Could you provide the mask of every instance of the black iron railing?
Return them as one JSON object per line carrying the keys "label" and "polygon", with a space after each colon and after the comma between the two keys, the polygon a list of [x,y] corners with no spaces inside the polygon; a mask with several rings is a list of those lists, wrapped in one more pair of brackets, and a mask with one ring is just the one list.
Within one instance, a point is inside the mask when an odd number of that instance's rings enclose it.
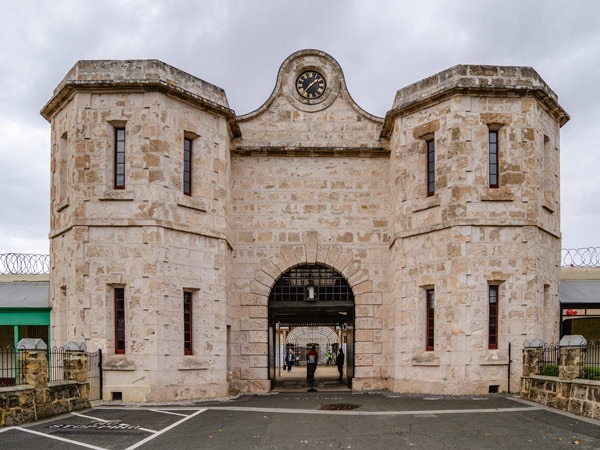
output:
{"label": "black iron railing", "polygon": [[581,378],[600,381],[600,341],[587,341],[587,343],[582,343],[581,348],[582,348],[581,369]]}
{"label": "black iron railing", "polygon": [[560,347],[558,343],[550,343],[548,344],[544,344],[543,349],[543,358],[540,359],[539,364],[539,372],[541,375],[554,376],[559,376]]}
{"label": "black iron railing", "polygon": [[23,366],[25,362],[24,358],[20,357],[19,352],[24,350],[15,349],[13,345],[5,347],[0,347],[0,386],[15,386],[20,384],[20,378],[19,374],[22,373]]}

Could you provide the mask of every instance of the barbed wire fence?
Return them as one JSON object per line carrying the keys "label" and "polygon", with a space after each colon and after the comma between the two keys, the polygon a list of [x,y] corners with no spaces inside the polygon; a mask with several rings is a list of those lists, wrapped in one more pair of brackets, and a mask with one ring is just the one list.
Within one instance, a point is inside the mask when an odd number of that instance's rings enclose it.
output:
{"label": "barbed wire fence", "polygon": [[[0,255],[0,274],[17,275],[30,275],[49,274],[50,270],[50,256],[47,254],[5,253]],[[561,267],[584,267],[589,268],[600,267],[600,247],[586,247],[588,248],[566,249],[561,249]]]}
{"label": "barbed wire fence", "polygon": [[600,247],[586,247],[588,248],[566,249],[561,249],[561,267],[585,267],[589,268],[600,267]]}
{"label": "barbed wire fence", "polygon": [[31,275],[50,274],[50,255],[46,254],[34,254],[12,253],[0,254],[0,274],[9,275]]}

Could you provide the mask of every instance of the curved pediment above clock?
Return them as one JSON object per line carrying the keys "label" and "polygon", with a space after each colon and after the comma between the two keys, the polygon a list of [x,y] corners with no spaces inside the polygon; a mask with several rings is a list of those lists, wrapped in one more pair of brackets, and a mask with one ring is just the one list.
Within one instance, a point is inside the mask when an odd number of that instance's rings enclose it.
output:
{"label": "curved pediment above clock", "polygon": [[326,53],[318,50],[301,50],[291,55],[284,61],[279,70],[274,90],[268,100],[257,110],[237,118],[241,134],[234,146],[236,150],[273,148],[290,149],[312,148],[331,149],[357,148],[366,149],[372,148],[381,149],[382,145],[379,138],[383,124],[383,119],[367,113],[354,102],[347,89],[341,68],[336,60]]}

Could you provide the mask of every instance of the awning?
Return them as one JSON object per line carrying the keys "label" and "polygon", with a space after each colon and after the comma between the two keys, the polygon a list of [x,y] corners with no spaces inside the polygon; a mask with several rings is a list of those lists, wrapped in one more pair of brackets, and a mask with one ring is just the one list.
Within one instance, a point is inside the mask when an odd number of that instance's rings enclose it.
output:
{"label": "awning", "polygon": [[600,280],[562,280],[560,283],[560,304],[600,304]]}
{"label": "awning", "polygon": [[35,282],[16,282],[0,283],[0,308],[25,308],[29,307],[34,308],[49,307],[49,282]]}

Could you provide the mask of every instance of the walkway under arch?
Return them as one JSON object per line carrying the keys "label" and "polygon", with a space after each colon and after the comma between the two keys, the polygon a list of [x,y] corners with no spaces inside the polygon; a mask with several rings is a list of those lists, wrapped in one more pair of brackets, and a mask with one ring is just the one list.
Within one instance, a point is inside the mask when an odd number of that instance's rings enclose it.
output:
{"label": "walkway under arch", "polygon": [[[354,327],[354,295],[350,286],[344,276],[332,268],[321,264],[301,264],[289,269],[278,278],[271,289],[269,297],[269,324],[270,328],[269,357],[269,376],[273,387],[281,388],[284,378],[288,384],[292,380],[297,386],[306,382],[305,355],[308,348],[315,344],[319,351],[319,364],[326,364],[326,351],[334,353],[341,347],[346,354],[345,383],[350,386],[354,371],[353,331]],[[289,373],[282,377],[283,356],[292,347],[296,356],[294,376],[290,378]],[[326,382],[338,384],[334,371],[324,379],[317,370],[316,385],[321,386]]]}

